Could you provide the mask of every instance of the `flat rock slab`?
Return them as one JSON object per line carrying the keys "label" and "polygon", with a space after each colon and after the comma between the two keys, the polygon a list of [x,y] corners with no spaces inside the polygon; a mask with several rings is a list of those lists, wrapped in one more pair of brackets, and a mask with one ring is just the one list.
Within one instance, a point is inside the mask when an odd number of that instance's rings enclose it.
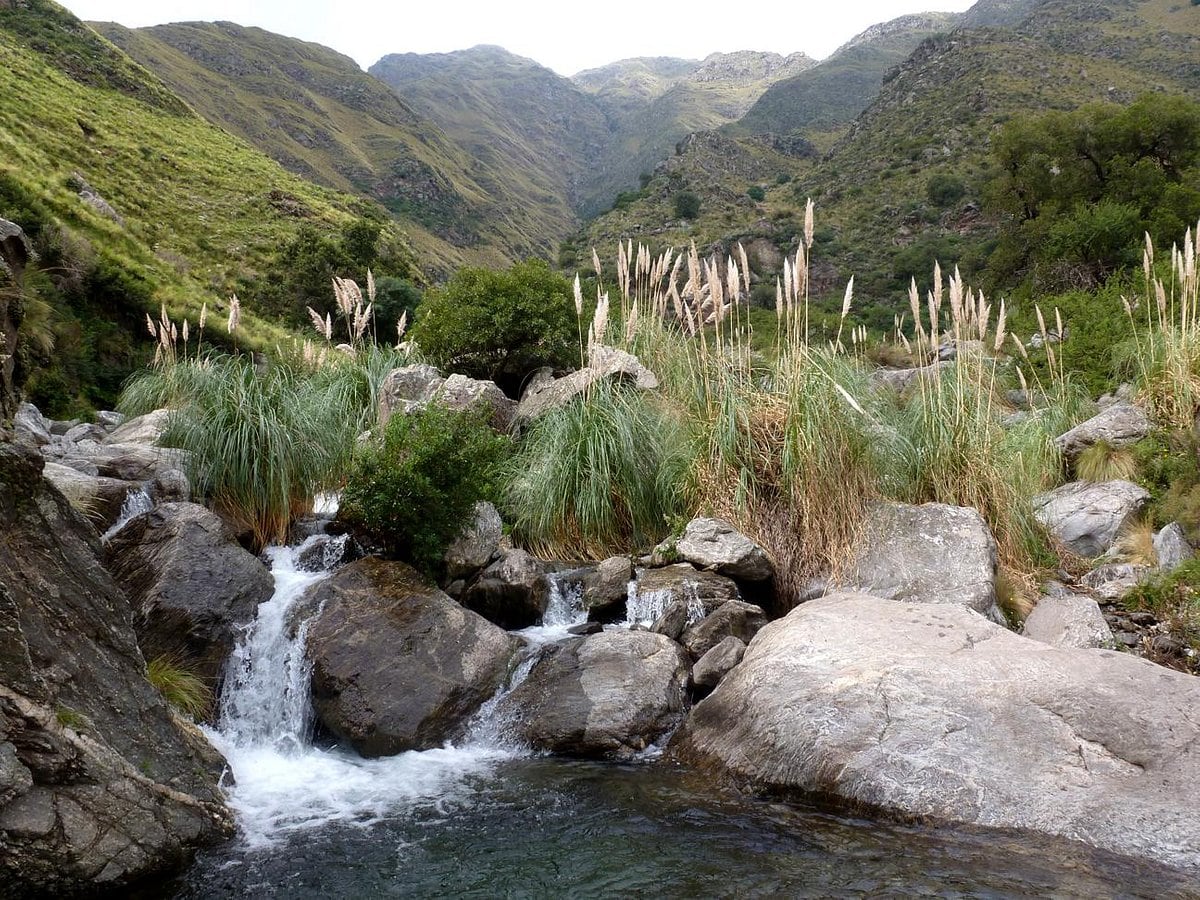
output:
{"label": "flat rock slab", "polygon": [[912,505],[899,503],[875,503],[868,514],[864,532],[836,584],[837,589],[869,593],[883,598],[913,602],[959,605],[973,610],[998,623],[1005,621],[996,602],[997,547],[993,535],[980,514],[975,509],[937,504]]}
{"label": "flat rock slab", "polygon": [[406,564],[365,558],[342,569],[315,589],[311,605],[323,610],[308,630],[308,654],[313,663],[312,686],[314,708],[320,723],[364,755],[373,757],[436,747],[459,734],[470,716],[499,689],[522,642],[429,585]]}
{"label": "flat rock slab", "polygon": [[860,594],[838,594],[807,603],[760,631],[742,660],[694,710],[672,743],[673,756],[758,789],[795,795],[822,794],[896,815],[1056,835],[1125,855],[1153,860],[1200,874],[1200,680],[1115,651],[1058,648],[1023,638],[962,608],[949,605],[905,604]]}
{"label": "flat rock slab", "polygon": [[691,663],[678,643],[662,635],[643,631],[614,629],[554,647],[535,664],[527,679],[502,702],[497,715],[512,720],[518,737],[535,749],[589,758],[630,758],[671,732],[683,718]]}
{"label": "flat rock slab", "polygon": [[1124,479],[1098,483],[1078,481],[1065,484],[1052,491],[1036,496],[1033,500],[1035,516],[1069,551],[1086,558],[1096,558],[1111,549],[1123,530],[1138,514],[1149,500],[1151,495],[1143,488]]}

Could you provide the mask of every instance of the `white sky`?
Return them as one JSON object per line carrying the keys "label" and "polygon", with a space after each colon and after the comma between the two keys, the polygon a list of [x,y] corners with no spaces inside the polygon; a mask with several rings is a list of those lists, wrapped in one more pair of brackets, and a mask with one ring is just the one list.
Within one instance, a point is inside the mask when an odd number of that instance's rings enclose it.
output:
{"label": "white sky", "polygon": [[802,51],[821,59],[866,27],[909,13],[927,10],[962,11],[974,0],[818,0],[814,3],[756,0],[740,3],[667,0],[615,0],[595,5],[549,0],[425,0],[385,3],[362,0],[340,0],[336,3],[308,0],[65,0],[65,6],[85,21],[113,21],[133,27],[184,21],[226,20],[324,44],[352,57],[365,69],[385,54],[404,52],[447,52],[487,42],[533,59],[565,75],[635,55],[701,58],[714,51],[757,50],[787,53]]}

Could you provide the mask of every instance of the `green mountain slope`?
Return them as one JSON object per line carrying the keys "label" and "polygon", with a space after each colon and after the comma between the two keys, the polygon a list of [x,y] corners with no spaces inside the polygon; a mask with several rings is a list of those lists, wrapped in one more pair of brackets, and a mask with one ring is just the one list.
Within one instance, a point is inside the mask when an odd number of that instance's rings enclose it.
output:
{"label": "green mountain slope", "polygon": [[97,23],[95,28],[158,76],[206,118],[251,143],[290,170],[321,184],[377,200],[403,222],[431,268],[444,271],[464,262],[501,262],[534,250],[537,244],[526,235],[539,224],[527,218],[517,197],[492,196],[471,178],[472,158],[380,82],[360,70],[351,59],[322,46],[231,23],[184,23],[134,30],[110,23]]}
{"label": "green mountain slope", "polygon": [[386,83],[423,116],[437,124],[453,142],[471,156],[475,180],[491,197],[521,197],[527,217],[525,223],[512,223],[541,248],[548,249],[577,226],[589,170],[612,136],[609,122],[596,100],[547,68],[496,47],[482,46],[447,54],[397,54],[385,56],[369,69],[371,75]]}
{"label": "green mountain slope", "polygon": [[772,85],[729,130],[735,134],[810,132],[827,132],[849,124],[863,111],[879,92],[885,76],[908,57],[925,38],[953,28],[957,17],[948,13],[924,13],[906,16],[873,27],[857,36],[825,60],[804,72]]}

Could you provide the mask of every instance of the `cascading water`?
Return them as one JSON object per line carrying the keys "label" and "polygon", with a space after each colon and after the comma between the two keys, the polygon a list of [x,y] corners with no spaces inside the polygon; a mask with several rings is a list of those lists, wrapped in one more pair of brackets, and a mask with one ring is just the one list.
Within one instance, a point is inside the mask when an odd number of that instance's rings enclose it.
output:
{"label": "cascading water", "polygon": [[[636,578],[630,581],[627,588],[626,619],[623,624],[627,627],[651,625],[665,613],[675,594],[670,590],[640,591]],[[703,604],[699,597],[696,585],[691,582],[685,582],[683,590],[687,603],[687,624],[691,625],[704,618],[705,612]]]}
{"label": "cascading water", "polygon": [[140,488],[127,492],[117,519],[109,529],[101,537],[101,541],[107,541],[123,528],[129,521],[138,515],[153,510],[154,502],[145,490]]}
{"label": "cascading water", "polygon": [[541,624],[517,632],[531,644],[538,645],[563,640],[570,636],[569,629],[588,621],[582,598],[583,590],[582,582],[568,573],[552,573],[548,577],[550,587],[546,607]]}
{"label": "cascading water", "polygon": [[[367,824],[415,810],[432,803],[449,808],[470,798],[472,779],[516,752],[501,741],[499,726],[490,724],[483,710],[474,720],[471,737],[462,745],[368,760],[340,747],[324,748],[313,745],[309,681],[311,669],[305,655],[307,625],[317,610],[305,610],[301,602],[312,586],[329,576],[329,571],[303,571],[296,561],[314,541],[328,539],[320,534],[293,548],[272,548],[267,551],[277,586],[273,597],[259,606],[257,617],[242,636],[230,659],[216,729],[206,729],[211,742],[225,755],[234,777],[227,793],[249,848],[267,847],[295,832],[340,823]],[[517,684],[514,676],[506,690]],[[326,559],[341,555],[325,553]]]}

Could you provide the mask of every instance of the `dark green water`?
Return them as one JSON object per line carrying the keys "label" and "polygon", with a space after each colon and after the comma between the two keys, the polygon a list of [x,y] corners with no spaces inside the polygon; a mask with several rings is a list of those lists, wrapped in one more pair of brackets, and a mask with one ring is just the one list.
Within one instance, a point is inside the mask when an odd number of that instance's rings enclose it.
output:
{"label": "dark green water", "polygon": [[1177,873],[1108,856],[1066,842],[900,826],[841,816],[820,809],[770,803],[710,788],[693,776],[660,764],[621,767],[543,759],[513,759],[468,779],[452,794],[375,817],[370,824],[328,824],[295,833],[271,847],[251,850],[240,840],[208,853],[166,893],[179,898],[241,897],[947,897],[1196,897],[1200,890]]}

